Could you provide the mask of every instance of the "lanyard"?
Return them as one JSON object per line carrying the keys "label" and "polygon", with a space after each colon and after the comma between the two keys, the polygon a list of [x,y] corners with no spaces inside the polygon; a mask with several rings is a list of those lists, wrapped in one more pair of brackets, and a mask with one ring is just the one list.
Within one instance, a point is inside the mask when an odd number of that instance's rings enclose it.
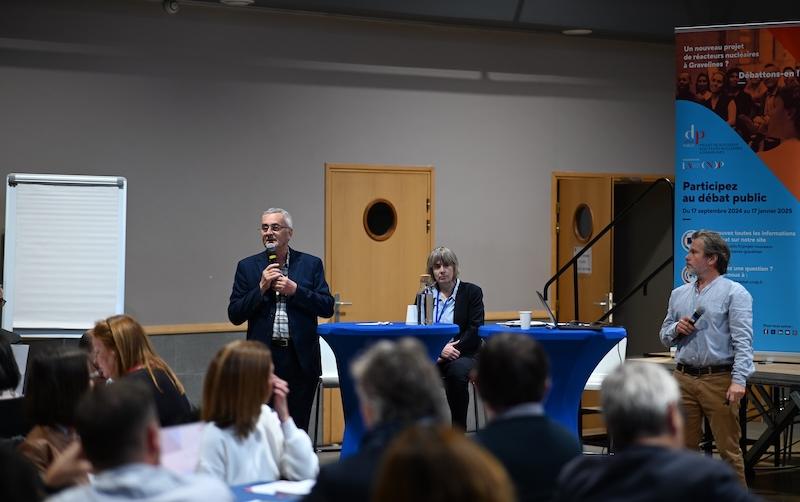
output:
{"label": "lanyard", "polygon": [[451,294],[443,303],[440,301],[440,297],[438,289],[437,290],[435,305],[435,323],[438,324],[443,316],[444,312],[445,312],[448,305],[451,300],[455,301],[455,298],[460,281],[458,281]]}

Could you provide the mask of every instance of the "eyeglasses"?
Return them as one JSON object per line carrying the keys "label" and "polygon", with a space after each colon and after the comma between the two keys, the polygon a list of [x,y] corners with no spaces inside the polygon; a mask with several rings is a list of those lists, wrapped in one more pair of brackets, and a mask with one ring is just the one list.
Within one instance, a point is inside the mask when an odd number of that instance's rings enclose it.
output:
{"label": "eyeglasses", "polygon": [[262,224],[260,229],[264,232],[271,230],[276,233],[286,228],[290,228],[287,226],[282,225],[275,223],[277,224]]}

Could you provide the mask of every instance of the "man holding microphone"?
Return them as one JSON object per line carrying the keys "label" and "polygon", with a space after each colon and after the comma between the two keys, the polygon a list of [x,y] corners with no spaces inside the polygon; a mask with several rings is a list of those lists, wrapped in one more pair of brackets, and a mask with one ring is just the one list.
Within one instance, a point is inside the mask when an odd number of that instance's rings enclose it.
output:
{"label": "man holding microphone", "polygon": [[261,220],[261,237],[265,250],[238,262],[228,308],[228,317],[235,326],[247,321],[247,339],[264,342],[271,349],[275,375],[289,383],[288,405],[290,414],[298,427],[307,431],[313,400],[321,370],[321,362],[317,322],[318,317],[329,317],[333,316],[334,302],[325,279],[322,261],[317,257],[290,248],[289,243],[293,234],[292,218],[288,212],[279,208],[271,208],[263,213]]}
{"label": "man holding microphone", "polygon": [[730,251],[724,239],[716,232],[701,230],[693,233],[690,249],[686,257],[686,265],[696,275],[696,280],[672,290],[666,316],[660,331],[661,342],[668,347],[677,347],[675,358],[677,363],[674,375],[681,389],[682,406],[686,415],[685,442],[688,449],[698,450],[701,437],[701,428],[704,415],[708,418],[713,436],[721,457],[735,469],[742,483],[746,485],[742,452],[740,446],[739,405],[745,391],[746,380],[754,372],[752,340],[752,297],[742,285],[725,277],[730,256]]}

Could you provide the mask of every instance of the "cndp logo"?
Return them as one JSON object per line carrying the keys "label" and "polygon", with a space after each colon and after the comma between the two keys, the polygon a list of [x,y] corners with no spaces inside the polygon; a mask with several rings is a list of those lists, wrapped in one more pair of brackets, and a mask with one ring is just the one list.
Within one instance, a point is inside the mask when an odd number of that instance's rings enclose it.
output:
{"label": "cndp logo", "polygon": [[688,266],[684,266],[684,267],[681,272],[681,277],[684,283],[688,283],[692,282],[696,279],[696,275],[695,274]]}
{"label": "cndp logo", "polygon": [[688,130],[684,131],[684,144],[699,144],[705,136],[705,131],[697,129],[694,124],[691,124]]}
{"label": "cndp logo", "polygon": [[692,240],[692,236],[695,231],[696,230],[686,230],[688,231],[684,232],[681,238],[681,244],[683,248],[686,252],[688,252],[691,246]]}
{"label": "cndp logo", "polygon": [[684,170],[714,170],[723,168],[725,164],[723,160],[709,160],[689,159],[685,159],[681,161],[681,169]]}

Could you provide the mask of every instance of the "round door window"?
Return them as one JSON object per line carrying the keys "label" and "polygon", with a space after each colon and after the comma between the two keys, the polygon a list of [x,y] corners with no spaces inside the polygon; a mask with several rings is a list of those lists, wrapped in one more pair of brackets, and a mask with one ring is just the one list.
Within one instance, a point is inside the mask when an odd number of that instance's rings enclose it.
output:
{"label": "round door window", "polygon": [[397,214],[393,205],[388,201],[384,199],[377,199],[368,204],[364,212],[364,226],[366,231],[370,238],[377,241],[383,241],[388,239],[394,233],[397,223]]}
{"label": "round door window", "polygon": [[593,217],[591,209],[587,204],[580,204],[575,211],[573,222],[573,229],[576,237],[583,242],[587,242],[591,237],[593,233]]}

